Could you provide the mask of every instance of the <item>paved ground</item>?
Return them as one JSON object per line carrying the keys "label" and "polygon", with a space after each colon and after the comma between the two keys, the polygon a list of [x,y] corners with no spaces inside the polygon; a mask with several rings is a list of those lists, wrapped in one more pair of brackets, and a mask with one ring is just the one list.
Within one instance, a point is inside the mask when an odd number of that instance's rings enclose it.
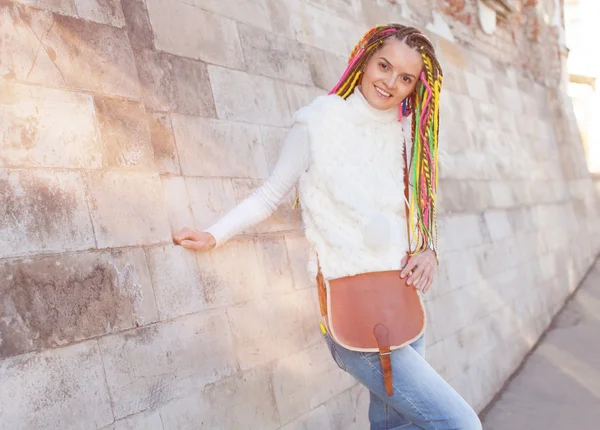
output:
{"label": "paved ground", "polygon": [[553,325],[537,348],[527,360],[521,370],[509,384],[501,396],[483,416],[483,428],[487,430],[600,430],[600,265],[598,261],[584,281],[581,287],[555,320]]}

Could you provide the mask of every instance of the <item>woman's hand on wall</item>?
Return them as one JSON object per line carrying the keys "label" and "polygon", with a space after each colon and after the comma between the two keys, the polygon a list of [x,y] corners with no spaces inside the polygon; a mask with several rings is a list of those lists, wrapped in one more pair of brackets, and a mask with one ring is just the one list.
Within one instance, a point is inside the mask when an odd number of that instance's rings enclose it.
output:
{"label": "woman's hand on wall", "polygon": [[407,284],[411,285],[425,293],[427,292],[433,282],[435,276],[437,263],[435,252],[431,248],[421,253],[413,256],[409,258],[405,257],[402,261],[402,265],[403,269],[401,273],[401,277],[404,278],[408,275]]}
{"label": "woman's hand on wall", "polygon": [[213,249],[216,245],[216,239],[211,233],[194,230],[186,227],[172,235],[173,243],[180,245],[185,248],[188,249],[200,251],[207,251]]}

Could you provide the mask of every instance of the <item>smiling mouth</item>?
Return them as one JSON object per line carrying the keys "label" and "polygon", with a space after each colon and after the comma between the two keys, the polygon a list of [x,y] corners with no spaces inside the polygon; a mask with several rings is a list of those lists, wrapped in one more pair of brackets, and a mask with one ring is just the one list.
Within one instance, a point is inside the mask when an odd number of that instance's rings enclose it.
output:
{"label": "smiling mouth", "polygon": [[380,96],[384,98],[389,98],[393,96],[389,93],[376,86],[374,86],[376,91]]}

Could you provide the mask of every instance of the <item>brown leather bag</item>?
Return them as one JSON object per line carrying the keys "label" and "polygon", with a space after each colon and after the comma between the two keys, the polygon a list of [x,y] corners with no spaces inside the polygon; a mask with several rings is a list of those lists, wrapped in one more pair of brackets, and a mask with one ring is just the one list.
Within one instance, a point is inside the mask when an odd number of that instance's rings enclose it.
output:
{"label": "brown leather bag", "polygon": [[[406,284],[407,279],[400,278],[400,270],[374,272],[327,280],[324,279],[317,256],[318,268],[317,281],[320,309],[330,334],[334,341],[349,350],[368,352],[379,352],[384,378],[384,384],[388,395],[393,396],[392,382],[391,351],[407,345],[420,337],[425,330],[426,316],[420,294],[414,287]],[[408,203],[408,179],[407,168],[405,168],[405,198]],[[408,207],[406,213],[408,225]]]}

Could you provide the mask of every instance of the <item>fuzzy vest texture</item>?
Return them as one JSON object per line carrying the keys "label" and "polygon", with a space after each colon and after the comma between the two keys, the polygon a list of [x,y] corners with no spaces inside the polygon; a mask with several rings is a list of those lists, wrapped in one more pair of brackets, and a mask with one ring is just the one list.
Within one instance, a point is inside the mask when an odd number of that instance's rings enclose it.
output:
{"label": "fuzzy vest texture", "polygon": [[330,279],[373,271],[396,270],[400,268],[401,260],[408,250],[405,214],[403,145],[405,137],[402,124],[397,120],[397,110],[381,111],[371,108],[358,89],[346,100],[336,95],[318,97],[308,106],[299,110],[294,117],[295,122],[307,124],[311,151],[310,167],[300,178],[299,191],[306,236],[313,249],[309,258],[309,273],[316,275],[316,252],[319,257],[324,277]]}

